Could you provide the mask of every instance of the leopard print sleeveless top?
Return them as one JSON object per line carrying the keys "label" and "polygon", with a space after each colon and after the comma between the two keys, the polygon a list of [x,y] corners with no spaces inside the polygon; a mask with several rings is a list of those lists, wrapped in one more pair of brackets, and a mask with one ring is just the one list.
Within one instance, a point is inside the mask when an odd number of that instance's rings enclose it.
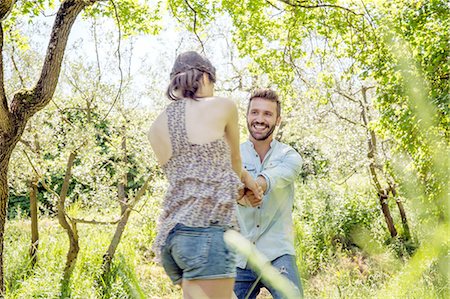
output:
{"label": "leopard print sleeveless top", "polygon": [[238,189],[242,187],[242,183],[232,168],[230,148],[225,140],[221,138],[205,144],[194,144],[188,141],[185,120],[186,100],[178,100],[170,104],[166,109],[170,139],[172,148],[172,155],[168,162],[164,164],[162,168],[169,182],[169,186],[164,199],[157,227],[157,234],[153,246],[153,250],[156,256],[156,261],[160,261],[161,250],[164,245],[168,234],[174,227],[178,223],[193,227],[207,227],[213,224],[239,230],[236,215],[236,200],[238,196]]}

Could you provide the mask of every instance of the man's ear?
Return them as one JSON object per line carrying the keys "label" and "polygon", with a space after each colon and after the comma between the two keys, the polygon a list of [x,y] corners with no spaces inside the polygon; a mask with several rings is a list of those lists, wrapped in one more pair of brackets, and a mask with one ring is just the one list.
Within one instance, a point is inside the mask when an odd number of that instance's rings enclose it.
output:
{"label": "man's ear", "polygon": [[280,125],[282,118],[281,120],[281,116],[278,116],[276,122],[276,126],[279,126]]}

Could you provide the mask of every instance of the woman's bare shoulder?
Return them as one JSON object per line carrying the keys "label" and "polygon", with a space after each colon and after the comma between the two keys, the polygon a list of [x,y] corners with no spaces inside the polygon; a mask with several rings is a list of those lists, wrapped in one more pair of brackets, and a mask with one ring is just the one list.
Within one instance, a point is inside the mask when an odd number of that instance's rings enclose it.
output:
{"label": "woman's bare shoulder", "polygon": [[167,126],[167,115],[165,111],[165,110],[159,114],[156,118],[154,122],[152,123],[148,132],[148,136],[150,140],[155,139],[156,139],[162,135],[160,134],[167,130],[166,128]]}
{"label": "woman's bare shoulder", "polygon": [[232,109],[236,107],[236,103],[232,99],[225,97],[214,97],[212,100],[213,103],[223,108],[224,109]]}

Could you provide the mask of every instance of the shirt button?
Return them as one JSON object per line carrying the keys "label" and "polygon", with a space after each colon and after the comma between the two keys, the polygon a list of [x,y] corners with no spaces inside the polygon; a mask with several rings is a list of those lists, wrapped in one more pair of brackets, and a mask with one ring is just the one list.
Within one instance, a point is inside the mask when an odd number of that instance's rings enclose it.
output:
{"label": "shirt button", "polygon": [[261,227],[259,226],[261,225],[256,225],[257,228]]}

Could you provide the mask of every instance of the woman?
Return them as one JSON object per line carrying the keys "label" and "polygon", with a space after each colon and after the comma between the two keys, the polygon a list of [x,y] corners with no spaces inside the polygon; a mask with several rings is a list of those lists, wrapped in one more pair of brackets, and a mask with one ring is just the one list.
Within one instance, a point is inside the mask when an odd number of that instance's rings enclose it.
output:
{"label": "woman", "polygon": [[167,177],[169,184],[158,226],[158,233],[153,247],[157,260],[161,261],[164,268],[174,284],[181,284],[185,298],[231,298],[235,274],[235,255],[227,248],[222,235],[228,229],[238,229],[236,217],[236,201],[238,197],[238,189],[242,187],[242,183],[261,198],[261,190],[248,172],[242,169],[239,145],[238,113],[235,104],[230,99],[214,97],[215,69],[209,61],[197,53],[192,51],[178,55],[170,75],[171,81],[166,94],[173,102],[160,114],[152,125],[149,134],[150,143]]}

